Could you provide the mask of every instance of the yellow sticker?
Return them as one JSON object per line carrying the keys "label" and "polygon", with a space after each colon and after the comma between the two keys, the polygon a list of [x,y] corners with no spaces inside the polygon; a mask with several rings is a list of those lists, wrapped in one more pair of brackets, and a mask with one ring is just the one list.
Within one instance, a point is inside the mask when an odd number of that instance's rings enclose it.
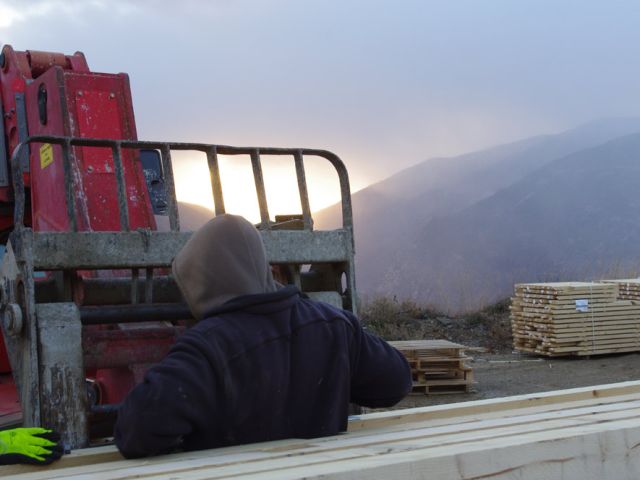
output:
{"label": "yellow sticker", "polygon": [[52,163],[54,159],[53,154],[53,149],[51,144],[45,143],[40,148],[40,165],[42,170]]}

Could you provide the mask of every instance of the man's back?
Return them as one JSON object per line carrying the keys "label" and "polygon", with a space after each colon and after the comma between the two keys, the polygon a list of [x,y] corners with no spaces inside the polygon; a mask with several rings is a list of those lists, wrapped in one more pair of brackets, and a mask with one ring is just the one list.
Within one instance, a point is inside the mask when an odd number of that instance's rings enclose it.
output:
{"label": "man's back", "polygon": [[144,382],[133,389],[119,410],[115,431],[116,444],[124,455],[131,457],[164,453],[176,448],[199,449],[293,437],[312,437],[334,434],[346,428],[348,401],[372,407],[393,405],[411,389],[410,369],[401,354],[381,340],[364,332],[356,319],[349,313],[302,297],[295,287],[284,288],[274,282],[260,233],[245,218],[221,214],[194,233],[172,263],[173,275],[194,318],[200,322],[179,338],[167,357],[146,373]]}
{"label": "man's back", "polygon": [[201,321],[181,337],[166,359],[147,373],[144,383],[134,389],[120,411],[116,431],[116,443],[126,456],[137,456],[159,453],[176,447],[182,439],[184,448],[198,449],[295,437],[307,438],[335,434],[346,429],[349,401],[372,407],[393,405],[408,393],[411,387],[410,369],[401,354],[376,337],[367,334],[352,315],[327,305],[303,298],[295,288],[289,287],[275,292],[241,297],[224,304],[213,316]]}

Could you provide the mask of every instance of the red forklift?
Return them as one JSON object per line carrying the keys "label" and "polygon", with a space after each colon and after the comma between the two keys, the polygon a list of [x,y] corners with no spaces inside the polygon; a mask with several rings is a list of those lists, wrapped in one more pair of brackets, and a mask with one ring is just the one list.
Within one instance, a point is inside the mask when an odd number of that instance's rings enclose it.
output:
{"label": "red forklift", "polygon": [[[260,228],[270,262],[286,274],[287,280],[314,297],[353,311],[356,307],[352,216],[348,176],[345,166],[334,153],[318,149],[240,147],[195,143],[138,141],[128,75],[91,72],[81,51],[71,55],[37,51],[17,51],[5,44],[0,55],[0,184],[0,242],[4,249],[0,270],[0,428],[15,426],[45,426],[59,430],[68,448],[86,447],[110,436],[118,405],[148,367],[162,359],[191,316],[170,274],[171,260],[189,238],[190,232],[181,230],[174,182],[172,152],[192,150],[207,158],[216,215],[226,213],[219,165],[221,159],[250,158],[254,182],[246,187],[246,195],[256,195],[260,213]],[[305,158],[323,158],[335,168],[341,187],[343,228],[327,231],[314,231],[305,172]],[[301,213],[270,218],[262,167],[272,158],[285,156],[295,165]]]}

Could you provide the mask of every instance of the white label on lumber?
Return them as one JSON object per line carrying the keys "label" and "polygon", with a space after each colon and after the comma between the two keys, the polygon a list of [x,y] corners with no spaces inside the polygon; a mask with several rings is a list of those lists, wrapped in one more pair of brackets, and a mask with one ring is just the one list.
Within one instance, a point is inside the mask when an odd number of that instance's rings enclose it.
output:
{"label": "white label on lumber", "polygon": [[579,300],[575,300],[576,310],[580,312],[588,312],[589,310],[589,303],[588,299],[577,299]]}

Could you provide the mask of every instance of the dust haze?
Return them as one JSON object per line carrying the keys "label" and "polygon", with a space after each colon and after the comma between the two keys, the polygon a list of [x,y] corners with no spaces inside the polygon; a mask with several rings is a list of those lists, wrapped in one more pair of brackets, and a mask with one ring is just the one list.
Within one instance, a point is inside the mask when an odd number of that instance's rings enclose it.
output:
{"label": "dust haze", "polygon": [[[117,1],[0,0],[0,41],[20,50],[84,51],[93,71],[126,72],[130,75],[139,138],[228,144],[320,147],[336,152],[348,165],[353,191],[369,187],[354,198],[359,282],[363,292],[393,291],[434,302],[460,304],[463,277],[472,291],[477,282],[494,285],[472,302],[486,301],[504,293],[514,277],[571,275],[596,270],[588,256],[556,254],[547,265],[535,256],[537,222],[526,222],[528,214],[546,216],[545,188],[517,200],[508,189],[526,190],[541,174],[556,179],[558,169],[582,156],[591,167],[577,175],[594,191],[571,204],[589,224],[589,212],[605,218],[614,214],[601,204],[608,197],[627,218],[598,228],[616,228],[617,238],[635,240],[637,226],[635,193],[619,186],[620,178],[634,178],[635,166],[624,157],[640,154],[634,141],[614,143],[617,138],[636,133],[640,106],[638,49],[640,9],[636,2],[556,1],[491,2],[267,0],[210,1]],[[611,245],[595,231],[584,229],[579,240],[556,248],[583,248],[603,262],[632,262],[629,251]],[[517,229],[504,225],[497,240],[483,230],[498,231],[494,221],[522,222]],[[530,206],[508,216],[498,200]],[[548,181],[561,193],[572,182],[570,172],[562,182]],[[618,158],[613,177],[602,168]],[[413,176],[418,168],[420,174],[402,184],[394,175]],[[529,268],[539,263],[549,270],[541,274]],[[457,282],[442,276],[455,270]],[[525,254],[532,261],[514,265]],[[559,227],[554,233],[558,239],[566,233]],[[374,259],[393,258],[385,266]],[[592,183],[590,175],[608,180]],[[393,191],[402,185],[400,199]],[[561,195],[553,206],[566,202]],[[369,198],[367,208],[358,199]],[[599,198],[598,208],[589,202]]]}

